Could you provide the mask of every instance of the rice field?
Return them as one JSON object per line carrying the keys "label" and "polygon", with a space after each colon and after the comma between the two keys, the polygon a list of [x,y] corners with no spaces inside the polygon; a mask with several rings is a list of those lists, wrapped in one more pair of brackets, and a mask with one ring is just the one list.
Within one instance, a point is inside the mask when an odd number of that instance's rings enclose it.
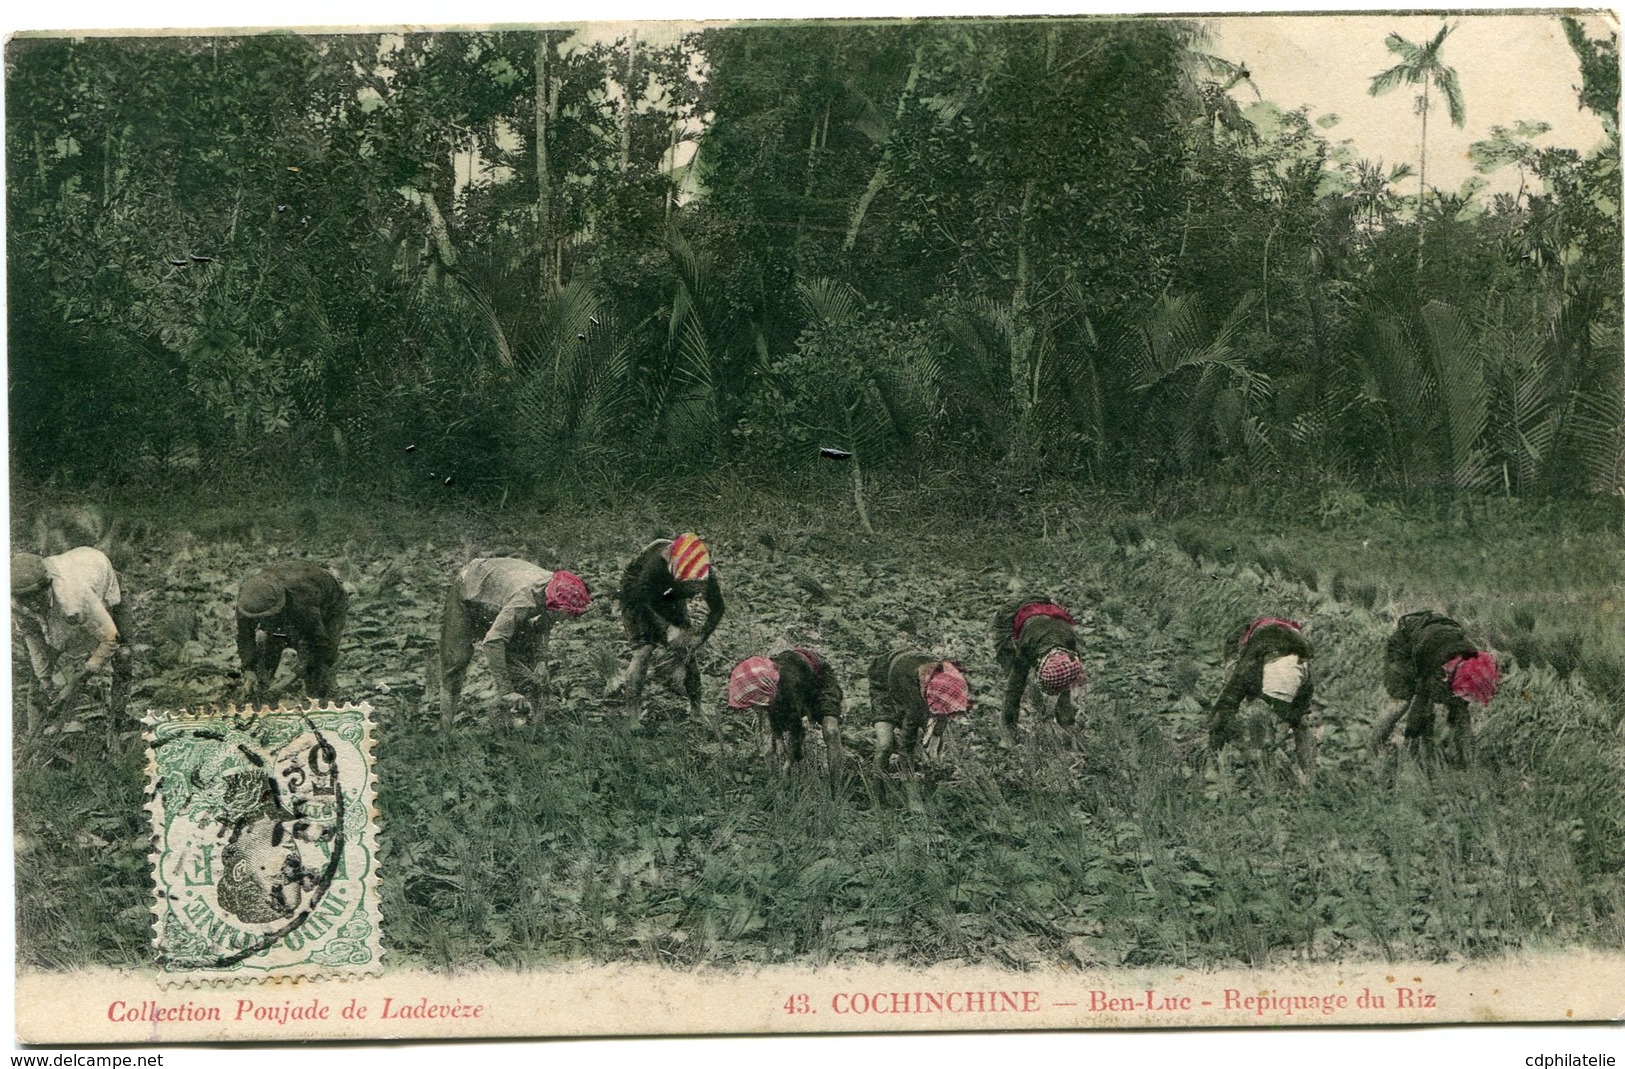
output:
{"label": "rice field", "polygon": [[[395,962],[445,968],[642,960],[680,967],[738,963],[976,962],[1008,966],[1247,965],[1354,960],[1464,960],[1524,949],[1625,944],[1625,811],[1619,701],[1624,659],[1619,527],[1526,508],[1425,514],[1342,501],[1338,515],[1143,511],[1060,492],[1049,503],[935,513],[901,489],[872,501],[879,534],[862,535],[838,498],[775,499],[724,487],[684,503],[562,506],[544,514],[294,501],[272,506],[133,504],[99,531],[123,578],[139,632],[135,706],[223,703],[237,696],[230,605],[240,578],[280,556],[304,556],[330,567],[352,593],[339,688],[376,708],[386,942]],[[133,719],[108,753],[100,714],[91,702],[15,749],[18,965],[139,965],[151,955],[142,751]],[[447,576],[468,557],[506,553],[577,571],[595,592],[589,613],[554,630],[552,701],[536,722],[489,725],[480,705],[497,697],[477,661],[458,726],[444,731],[434,701],[438,612]],[[679,697],[654,689],[643,725],[629,724],[603,690],[627,653],[610,594],[623,563],[645,541],[691,526],[707,537],[730,608],[704,655],[708,707],[690,720]],[[1496,702],[1477,713],[1478,765],[1454,770],[1402,751],[1376,759],[1365,750],[1371,724],[1392,705],[1379,688],[1381,648],[1397,614],[1424,606],[1451,612],[1500,654],[1508,669]],[[1249,742],[1215,763],[1205,755],[1204,710],[1223,682],[1220,639],[1237,620],[1266,612],[1305,620],[1316,643],[1318,776],[1307,790],[1295,784],[1283,732],[1261,707],[1247,707]],[[722,703],[726,672],[741,657],[794,643],[823,651],[848,693],[843,738],[854,767],[831,777],[815,739],[805,766],[784,775],[760,753],[755,723]],[[1054,596],[1076,615],[1088,678],[1084,717],[1067,731],[1026,712],[1016,745],[1000,746],[990,623],[998,602],[1019,592]],[[904,637],[965,662],[976,707],[917,781],[875,776],[864,666]],[[77,535],[62,501],[14,504],[14,542],[54,550]]]}

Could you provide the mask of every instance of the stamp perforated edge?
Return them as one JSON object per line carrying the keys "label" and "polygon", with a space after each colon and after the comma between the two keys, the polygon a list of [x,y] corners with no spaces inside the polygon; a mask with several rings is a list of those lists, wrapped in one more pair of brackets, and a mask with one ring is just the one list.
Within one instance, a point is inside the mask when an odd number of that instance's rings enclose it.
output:
{"label": "stamp perforated edge", "polygon": [[[312,699],[292,705],[263,706],[210,705],[174,710],[148,708],[141,718],[145,751],[144,808],[148,815],[148,858],[151,900],[153,973],[161,989],[288,986],[317,981],[347,982],[381,975],[384,950],[382,935],[377,821],[375,740],[372,721],[373,707],[366,701],[337,704]],[[302,968],[275,975],[227,976],[205,971],[166,972],[156,965],[160,952],[161,919],[165,904],[160,876],[163,806],[158,794],[157,767],[154,745],[159,722],[203,722],[319,712],[341,712],[349,710],[358,711],[362,732],[360,744],[366,775],[361,797],[367,815],[361,826],[362,848],[371,861],[361,880],[372,928],[364,941],[371,951],[368,965],[356,967]]]}

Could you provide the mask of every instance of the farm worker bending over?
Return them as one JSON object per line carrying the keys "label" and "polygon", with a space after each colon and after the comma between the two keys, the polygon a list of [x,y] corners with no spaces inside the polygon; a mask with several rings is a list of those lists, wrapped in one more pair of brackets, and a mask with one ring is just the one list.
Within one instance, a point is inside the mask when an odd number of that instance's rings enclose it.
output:
{"label": "farm worker bending over", "polygon": [[[11,566],[12,614],[28,653],[33,675],[50,713],[55,714],[71,708],[86,674],[97,673],[111,664],[112,681],[108,719],[109,741],[127,701],[131,675],[128,619],[117,576],[107,556],[93,547],[79,547],[49,558],[29,553],[14,554]],[[27,731],[32,737],[37,729],[36,702],[27,702]],[[57,686],[57,669],[65,669],[65,679]]]}
{"label": "farm worker bending over", "polygon": [[546,698],[548,638],[555,615],[581,616],[591,602],[587,586],[578,576],[565,570],[549,571],[527,561],[511,558],[478,558],[467,564],[449,586],[442,623],[440,699],[444,725],[451,726],[475,643],[483,649],[493,679],[503,693],[503,707],[526,714]]}
{"label": "farm worker bending over", "polygon": [[1070,692],[1084,684],[1084,672],[1079,657],[1073,617],[1063,608],[1049,599],[1029,599],[1007,605],[995,617],[993,628],[998,666],[1008,677],[1002,712],[1002,729],[1007,738],[1012,735],[1018,721],[1021,701],[1031,673],[1037,669],[1039,691],[1047,701],[1053,701],[1056,724],[1070,727],[1076,720]]}
{"label": "farm worker bending over", "polygon": [[1374,752],[1384,747],[1400,717],[1406,717],[1405,738],[1432,740],[1436,704],[1445,704],[1454,761],[1463,766],[1471,756],[1470,700],[1487,706],[1498,688],[1499,672],[1494,656],[1478,649],[1455,620],[1431,611],[1419,611],[1401,617],[1387,645],[1383,681],[1390,696],[1407,702],[1381,721],[1370,744]]}
{"label": "farm worker bending over", "polygon": [[[905,651],[883,655],[871,663],[868,673],[872,712],[876,731],[875,771],[886,774],[892,753],[898,753],[905,772],[912,769],[914,754],[923,733],[927,755],[936,755],[951,719],[967,714],[971,706],[969,684],[959,663],[922,653]],[[901,732],[900,751],[897,735]]]}
{"label": "farm worker bending over", "polygon": [[820,655],[800,647],[768,657],[753,656],[737,664],[730,676],[727,693],[728,706],[738,710],[757,709],[765,712],[771,735],[771,752],[787,751],[781,767],[786,770],[804,757],[805,719],[820,727],[825,741],[828,767],[831,773],[839,772],[843,765],[843,752],[839,729],[844,706],[844,695],[834,672]]}
{"label": "farm worker bending over", "polygon": [[[623,687],[627,714],[637,720],[641,715],[640,697],[645,677],[658,654],[660,662],[658,674],[668,677],[674,687],[680,683],[693,715],[700,711],[701,682],[695,651],[717,629],[725,611],[724,602],[706,544],[694,533],[684,533],[671,540],[657,540],[645,548],[624,570],[619,595],[623,623],[632,645],[632,664],[611,684],[610,694]],[[696,626],[691,620],[687,603],[695,597],[702,597],[707,609],[702,623]]]}
{"label": "farm worker bending over", "polygon": [[1298,622],[1281,618],[1260,617],[1244,623],[1231,632],[1225,643],[1225,660],[1234,657],[1238,660],[1211,710],[1208,728],[1210,750],[1216,754],[1238,735],[1234,722],[1244,701],[1262,699],[1271,710],[1290,726],[1294,736],[1295,758],[1305,782],[1314,776],[1315,748],[1312,731],[1305,722],[1313,697],[1313,682],[1309,663],[1314,651]]}
{"label": "farm worker bending over", "polygon": [[348,597],[339,582],[329,571],[307,560],[289,560],[276,563],[242,582],[236,604],[238,651],[252,701],[266,701],[272,680],[286,648],[296,650],[306,696],[317,699],[331,698],[336,688],[336,669],[340,640],[346,619]]}

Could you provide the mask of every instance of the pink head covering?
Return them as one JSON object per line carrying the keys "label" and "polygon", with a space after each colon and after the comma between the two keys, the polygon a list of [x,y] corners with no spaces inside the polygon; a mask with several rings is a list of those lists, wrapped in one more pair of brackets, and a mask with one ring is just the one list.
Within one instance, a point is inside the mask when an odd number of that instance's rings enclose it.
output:
{"label": "pink head covering", "polygon": [[963,715],[969,711],[971,705],[969,686],[961,668],[956,662],[946,660],[921,666],[919,673],[921,690],[929,715],[938,718],[945,718]]}
{"label": "pink head covering", "polygon": [[1244,651],[1248,642],[1256,631],[1267,626],[1276,626],[1286,628],[1298,632],[1302,632],[1302,626],[1299,622],[1283,618],[1264,616],[1255,619],[1248,625],[1243,634],[1239,644],[1239,650]]}
{"label": "pink head covering", "polygon": [[585,612],[590,602],[590,594],[587,586],[580,577],[568,571],[560,570],[554,572],[546,587],[545,596],[545,607],[548,611],[565,613],[572,616],[578,616]]}
{"label": "pink head covering", "polygon": [[1444,668],[1451,690],[1456,696],[1487,706],[1496,692],[1499,678],[1498,667],[1493,656],[1485,650],[1468,657],[1456,657],[1445,663]]}
{"label": "pink head covering", "polygon": [[778,668],[768,657],[754,656],[741,661],[733,670],[728,681],[727,702],[731,708],[743,709],[770,704],[776,695],[779,678]]}
{"label": "pink head covering", "polygon": [[1076,656],[1066,650],[1057,648],[1048,653],[1039,664],[1038,673],[1039,684],[1041,691],[1047,694],[1054,695],[1080,686],[1084,679],[1084,671]]}

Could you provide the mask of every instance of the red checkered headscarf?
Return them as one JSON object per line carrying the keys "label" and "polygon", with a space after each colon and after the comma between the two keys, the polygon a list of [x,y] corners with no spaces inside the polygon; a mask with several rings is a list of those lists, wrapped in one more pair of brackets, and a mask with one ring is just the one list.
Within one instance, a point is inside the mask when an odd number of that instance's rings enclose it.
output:
{"label": "red checkered headscarf", "polygon": [[590,602],[590,594],[587,586],[579,576],[564,570],[559,570],[554,572],[546,586],[545,595],[545,607],[548,611],[565,613],[572,616],[579,616],[585,612]]}
{"label": "red checkered headscarf", "polygon": [[1054,695],[1080,686],[1084,680],[1084,671],[1077,657],[1064,649],[1056,648],[1049,652],[1041,661],[1038,668],[1038,680],[1041,691],[1047,694]]}
{"label": "red checkered headscarf", "polygon": [[960,665],[952,661],[945,660],[922,665],[919,670],[921,692],[929,715],[934,718],[949,718],[964,715],[969,711],[971,704],[968,682]]}
{"label": "red checkered headscarf", "polygon": [[768,657],[754,656],[741,661],[733,670],[728,681],[727,702],[730,707],[741,710],[770,704],[776,695],[779,679],[779,669]]}
{"label": "red checkered headscarf", "polygon": [[1487,706],[1496,692],[1499,678],[1498,667],[1494,657],[1486,651],[1481,651],[1469,657],[1455,657],[1445,663],[1444,670],[1452,692],[1458,697],[1476,702]]}
{"label": "red checkered headscarf", "polygon": [[672,541],[668,558],[673,576],[679,581],[704,580],[709,574],[711,565],[708,549],[705,542],[696,534],[689,532],[680,535]]}

